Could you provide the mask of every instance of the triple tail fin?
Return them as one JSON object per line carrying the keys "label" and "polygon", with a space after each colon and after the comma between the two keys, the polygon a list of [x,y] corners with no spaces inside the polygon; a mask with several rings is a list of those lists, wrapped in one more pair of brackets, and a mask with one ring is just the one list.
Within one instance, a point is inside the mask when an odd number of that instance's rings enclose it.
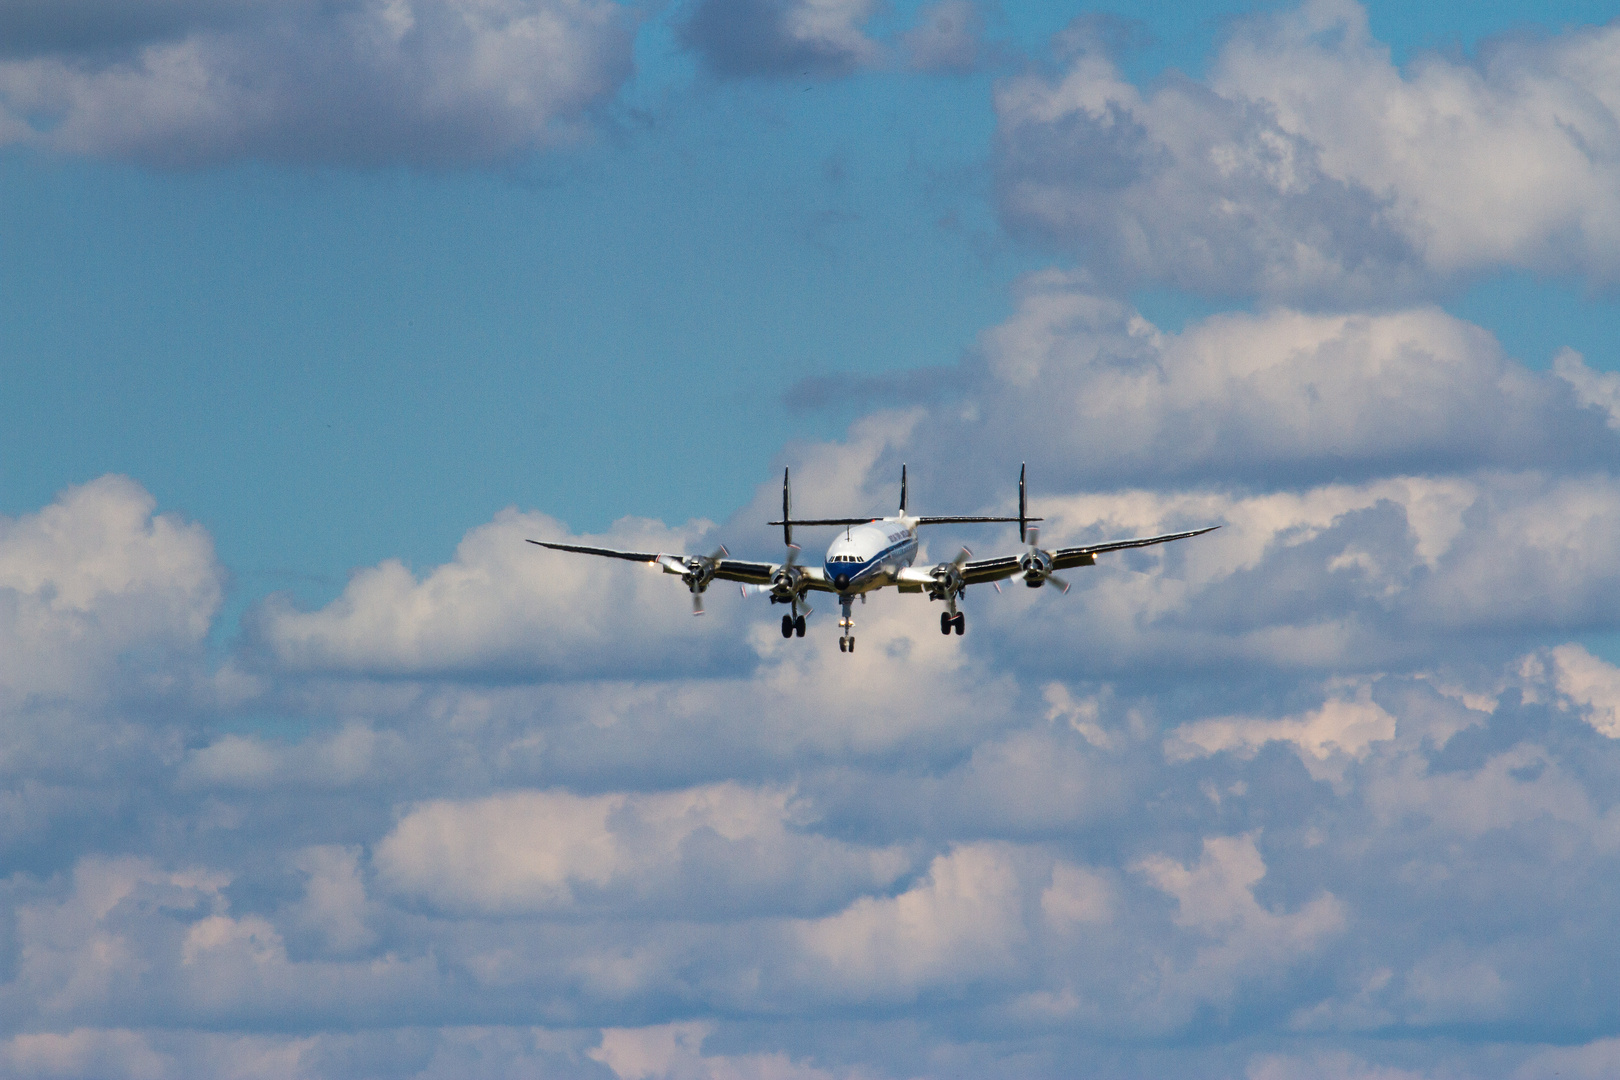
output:
{"label": "triple tail fin", "polygon": [[1019,508],[1020,542],[1026,542],[1027,527],[1029,519],[1027,513],[1026,481],[1025,476],[1027,463],[1021,463],[1019,486]]}
{"label": "triple tail fin", "polygon": [[789,468],[784,467],[783,494],[783,509],[782,522],[784,533],[784,544],[789,548],[793,548],[792,531],[791,502]]}

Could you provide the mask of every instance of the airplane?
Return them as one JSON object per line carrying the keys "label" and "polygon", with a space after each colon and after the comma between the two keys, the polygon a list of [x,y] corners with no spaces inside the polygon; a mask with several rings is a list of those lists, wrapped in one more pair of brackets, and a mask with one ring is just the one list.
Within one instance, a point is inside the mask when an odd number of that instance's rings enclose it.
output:
{"label": "airplane", "polygon": [[[723,545],[707,556],[648,553],[530,540],[526,542],[556,550],[655,564],[667,573],[680,576],[693,596],[693,615],[703,615],[703,594],[714,579],[740,583],[746,597],[750,588],[769,595],[771,603],[791,606],[781,623],[783,638],[806,635],[806,616],[813,612],[805,596],[811,591],[836,594],[841,608],[839,651],[854,652],[852,606],[856,598],[891,585],[903,593],[922,593],[945,604],[940,623],[942,634],[965,633],[965,615],[956,604],[970,584],[990,583],[1000,592],[999,581],[1019,574],[1028,588],[1040,588],[1049,580],[1066,593],[1070,586],[1056,571],[1095,564],[1097,554],[1161,544],[1205,534],[1221,526],[1048,551],[1038,547],[1040,518],[1028,517],[1025,466],[1019,472],[1019,516],[915,516],[908,514],[906,468],[903,463],[897,516],[793,519],[789,470],[784,468],[782,520],[767,523],[782,526],[787,555],[781,564],[732,559]],[[965,546],[953,560],[925,569],[914,568],[920,526],[942,523],[1017,523],[1027,552],[977,561]],[[797,561],[801,549],[793,541],[793,527],[838,526],[845,530],[828,547],[822,566],[800,566]]]}

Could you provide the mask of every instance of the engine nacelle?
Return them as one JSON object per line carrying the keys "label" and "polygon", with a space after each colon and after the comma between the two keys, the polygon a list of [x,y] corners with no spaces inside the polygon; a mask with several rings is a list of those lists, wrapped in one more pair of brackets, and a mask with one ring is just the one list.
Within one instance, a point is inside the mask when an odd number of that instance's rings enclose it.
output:
{"label": "engine nacelle", "polygon": [[1037,549],[1020,556],[1019,563],[1026,585],[1031,588],[1041,587],[1053,570],[1052,561],[1049,555],[1044,551]]}
{"label": "engine nacelle", "polygon": [[965,588],[965,583],[960,569],[955,563],[940,563],[930,571],[933,580],[927,590],[931,599],[945,600],[962,593]]}
{"label": "engine nacelle", "polygon": [[699,557],[692,557],[685,560],[686,570],[681,575],[681,579],[693,593],[705,591],[715,574],[716,566],[715,561]]}
{"label": "engine nacelle", "polygon": [[773,574],[770,589],[770,595],[772,603],[791,603],[801,590],[800,585],[802,573],[797,567],[788,566],[780,568]]}

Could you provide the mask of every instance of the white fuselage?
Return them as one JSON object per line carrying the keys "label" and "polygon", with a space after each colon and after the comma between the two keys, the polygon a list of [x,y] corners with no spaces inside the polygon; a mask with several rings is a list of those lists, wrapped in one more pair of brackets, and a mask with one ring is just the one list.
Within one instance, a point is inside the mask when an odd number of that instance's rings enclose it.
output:
{"label": "white fuselage", "polygon": [[894,584],[899,571],[912,565],[918,553],[918,543],[915,519],[885,518],[865,524],[851,526],[839,532],[827,550],[824,567],[827,580],[839,594],[851,595]]}

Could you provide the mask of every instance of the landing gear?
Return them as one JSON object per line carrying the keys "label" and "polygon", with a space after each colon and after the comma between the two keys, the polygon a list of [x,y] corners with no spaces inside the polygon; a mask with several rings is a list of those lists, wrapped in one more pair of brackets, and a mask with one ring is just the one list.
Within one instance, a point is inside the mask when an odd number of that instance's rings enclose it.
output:
{"label": "landing gear", "polygon": [[958,612],[952,620],[955,632],[957,636],[962,636],[965,631],[965,613]]}
{"label": "landing gear", "polygon": [[965,633],[965,613],[959,612],[942,612],[940,624],[942,634],[947,635],[951,633],[953,629],[959,637]]}
{"label": "landing gear", "polygon": [[804,637],[806,632],[806,619],[804,614],[786,614],[782,617],[781,630],[783,638],[788,638],[796,636],[800,638]]}
{"label": "landing gear", "polygon": [[840,651],[853,653],[855,641],[853,633],[852,605],[853,597],[846,594],[839,597],[842,615],[839,624],[840,628],[846,632],[840,637],[839,642]]}
{"label": "landing gear", "polygon": [[798,615],[793,621],[795,635],[800,638],[804,638],[806,631],[806,620],[804,615]]}
{"label": "landing gear", "polygon": [[790,615],[785,615],[782,617],[781,628],[782,636],[787,639],[793,635],[795,627],[795,619]]}

